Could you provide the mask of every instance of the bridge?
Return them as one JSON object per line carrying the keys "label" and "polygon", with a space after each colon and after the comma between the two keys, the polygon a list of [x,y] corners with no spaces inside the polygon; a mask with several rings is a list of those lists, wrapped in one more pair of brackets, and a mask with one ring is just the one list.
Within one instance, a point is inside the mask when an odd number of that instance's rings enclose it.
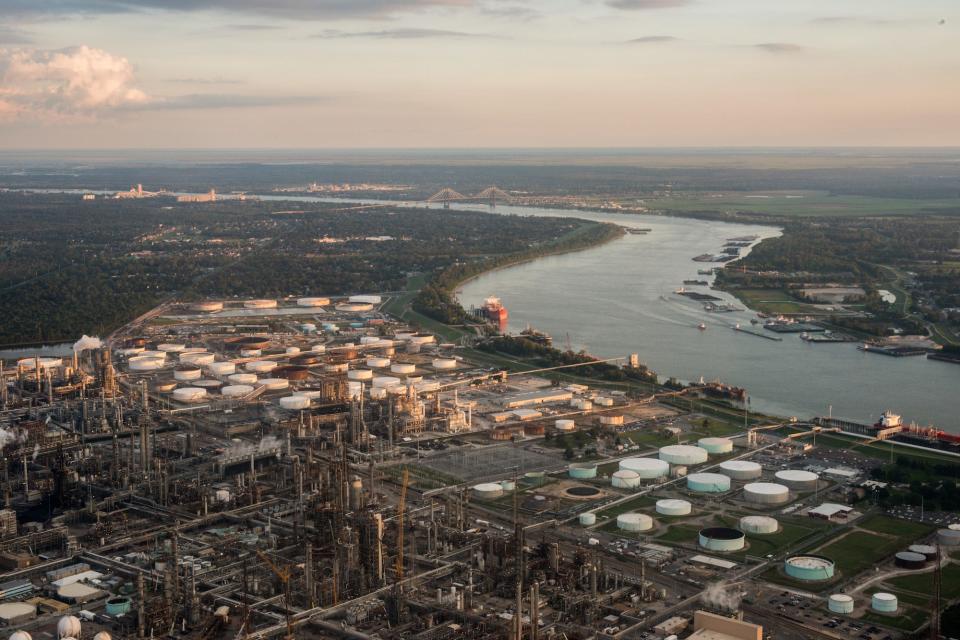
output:
{"label": "bridge", "polygon": [[445,208],[449,208],[451,202],[470,201],[485,201],[489,203],[491,207],[496,206],[497,201],[512,202],[515,198],[510,194],[494,185],[492,185],[474,195],[468,196],[462,194],[451,188],[447,187],[440,190],[425,200],[428,203],[442,203]]}

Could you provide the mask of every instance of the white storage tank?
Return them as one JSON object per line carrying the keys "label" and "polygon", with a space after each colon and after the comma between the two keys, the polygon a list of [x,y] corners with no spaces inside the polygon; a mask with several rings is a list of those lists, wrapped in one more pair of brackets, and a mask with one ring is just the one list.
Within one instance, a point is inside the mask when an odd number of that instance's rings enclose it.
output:
{"label": "white storage tank", "polygon": [[430,334],[426,334],[418,333],[412,335],[408,340],[408,342],[417,345],[424,345],[432,343],[435,341],[435,337]]}
{"label": "white storage tank", "polygon": [[254,391],[254,387],[250,385],[240,384],[233,385],[224,386],[221,390],[221,395],[225,397],[233,398],[246,396]]}
{"label": "white storage tank", "polygon": [[321,354],[326,352],[326,345],[324,344],[314,344],[311,348],[311,352],[315,353],[319,353]]}
{"label": "white storage tank", "polygon": [[883,613],[896,613],[898,609],[898,600],[896,595],[885,592],[877,592],[872,595],[871,600],[871,608],[875,611]]}
{"label": "white storage tank", "polygon": [[199,402],[205,399],[207,395],[206,389],[198,387],[183,387],[175,389],[174,388],[173,395],[174,400],[184,403],[194,403]]}
{"label": "white storage tank", "polygon": [[776,533],[779,529],[779,524],[777,520],[771,517],[765,516],[756,516],[752,515],[742,517],[739,521],[739,528],[746,533],[754,535],[767,535]]}
{"label": "white storage tank", "polygon": [[762,466],[755,462],[743,460],[729,460],[719,464],[719,471],[734,480],[741,481],[752,480],[758,478],[762,475]]}
{"label": "white storage tank", "polygon": [[706,437],[699,439],[698,446],[706,450],[711,455],[715,455],[729,453],[733,451],[733,443],[730,439],[722,437]]}
{"label": "white storage tank", "polygon": [[481,483],[473,486],[473,492],[476,498],[484,500],[490,500],[498,498],[504,494],[502,486],[498,483]]}
{"label": "white storage tank", "polygon": [[283,408],[289,410],[299,410],[308,409],[310,406],[310,398],[300,395],[290,395],[292,396],[284,397],[279,399],[279,405]]}
{"label": "white storage tank", "polygon": [[353,303],[376,304],[380,304],[382,300],[381,296],[377,295],[354,295],[349,297],[348,302]]}
{"label": "white storage tank", "polygon": [[622,470],[628,470],[636,472],[641,479],[649,480],[666,476],[669,472],[669,464],[662,460],[654,458],[627,458],[619,462],[619,468]]}
{"label": "white storage tank", "polygon": [[322,307],[330,304],[329,298],[321,297],[304,297],[297,300],[297,305],[301,307]]}
{"label": "white storage tank", "polygon": [[363,389],[363,383],[359,381],[349,380],[347,384],[348,394],[351,399],[358,399],[361,397]]}
{"label": "white storage tank", "polygon": [[243,305],[245,309],[271,309],[277,307],[277,300],[260,299],[246,300]]}
{"label": "white storage tank", "polygon": [[651,530],[654,525],[653,520],[649,515],[638,513],[625,513],[617,516],[617,527],[621,530],[631,532],[641,532]]}
{"label": "white storage tank", "polygon": [[432,365],[433,369],[438,370],[451,370],[456,369],[457,365],[457,360],[453,358],[436,358],[432,360]]}
{"label": "white storage tank", "polygon": [[579,523],[583,526],[593,526],[596,522],[596,514],[592,512],[587,512],[579,515]]}
{"label": "white storage tank", "polygon": [[348,371],[347,376],[350,380],[364,381],[373,379],[373,371],[366,369],[354,369]]}
{"label": "white storage tank", "polygon": [[193,352],[181,354],[179,358],[181,363],[186,363],[205,366],[212,364],[214,362],[215,358],[214,354],[208,352],[204,352]]}
{"label": "white storage tank", "polygon": [[166,363],[165,358],[154,356],[137,356],[129,359],[128,364],[130,370],[134,372],[144,372],[155,371],[163,368]]}
{"label": "white storage tank", "polygon": [[162,343],[157,345],[157,350],[166,353],[172,353],[181,352],[186,349],[186,345],[177,343]]}
{"label": "white storage tank", "polygon": [[366,360],[366,366],[372,368],[385,368],[390,366],[391,362],[390,358],[378,357],[371,357]]}
{"label": "white storage tank", "polygon": [[615,488],[638,488],[641,484],[641,477],[634,471],[621,469],[613,473],[611,477],[611,485]]}
{"label": "white storage tank", "polygon": [[789,501],[789,488],[781,484],[762,482],[747,484],[744,488],[744,499],[755,504],[776,505],[783,504]]}
{"label": "white storage tank", "polygon": [[221,381],[214,379],[201,379],[192,381],[192,386],[200,387],[208,389],[214,389],[219,387],[223,384]]}
{"label": "white storage tank", "polygon": [[563,432],[567,432],[574,431],[575,427],[575,421],[568,419],[559,419],[555,421],[555,427],[557,431]]}
{"label": "white storage tank", "polygon": [[841,614],[851,614],[854,610],[854,599],[850,596],[846,594],[831,594],[828,599],[828,610],[831,612]]}
{"label": "white storage tank", "polygon": [[609,397],[596,397],[593,401],[597,406],[608,407],[613,407],[614,403],[613,399]]}
{"label": "white storage tank", "polygon": [[278,366],[276,362],[268,360],[259,360],[246,363],[245,370],[252,373],[266,373],[271,371]]}
{"label": "white storage tank", "polygon": [[311,400],[321,398],[323,397],[323,390],[308,389],[297,391],[291,395],[303,396]]}
{"label": "white storage tank", "polygon": [[209,370],[212,374],[224,376],[235,373],[236,369],[236,365],[232,362],[214,362],[207,366]]}
{"label": "white storage tank", "polygon": [[258,378],[255,374],[249,373],[236,373],[228,376],[228,380],[233,384],[246,385],[252,385],[257,382]]}
{"label": "white storage tank", "polygon": [[406,375],[415,373],[417,367],[413,364],[405,363],[395,363],[390,366],[390,371],[393,373]]}
{"label": "white storage tank", "polygon": [[273,391],[287,389],[289,386],[289,380],[285,378],[262,378],[256,381],[256,386],[264,388],[269,391]]}
{"label": "white storage tank", "polygon": [[818,480],[818,475],[812,472],[801,470],[783,470],[775,473],[776,480],[791,489],[798,491],[812,491],[817,488]]}
{"label": "white storage tank", "polygon": [[372,378],[372,386],[374,387],[389,388],[400,384],[401,380],[398,378],[390,376],[380,376]]}
{"label": "white storage tank", "polygon": [[381,400],[387,397],[388,393],[387,388],[383,387],[370,387],[369,392],[370,398],[376,400]]}
{"label": "white storage tank", "polygon": [[689,515],[692,511],[692,506],[689,501],[678,499],[661,499],[656,502],[655,508],[657,513],[668,516],[680,516]]}
{"label": "white storage tank", "polygon": [[620,426],[624,425],[624,415],[606,415],[604,416],[600,416],[599,419],[600,424],[604,426]]}
{"label": "white storage tank", "polygon": [[951,526],[947,528],[938,530],[937,535],[937,540],[940,545],[951,547],[960,546],[960,529],[955,529]]}
{"label": "white storage tank", "polygon": [[680,465],[692,465],[701,464],[707,461],[708,455],[706,450],[696,446],[686,445],[668,445],[659,449],[659,457],[660,459],[671,464]]}
{"label": "white storage tank", "polygon": [[201,379],[202,372],[199,368],[191,366],[182,366],[174,370],[174,379],[178,381],[189,381]]}
{"label": "white storage tank", "polygon": [[745,546],[746,541],[744,533],[739,530],[727,527],[709,527],[699,531],[698,541],[700,547],[713,551],[728,552],[742,550]]}
{"label": "white storage tank", "polygon": [[328,373],[346,373],[349,369],[349,365],[346,363],[331,363],[324,366],[324,371]]}
{"label": "white storage tank", "polygon": [[259,357],[262,355],[262,349],[240,349],[240,356],[244,358]]}
{"label": "white storage tank", "polygon": [[301,353],[301,348],[294,346],[290,346],[285,349],[285,355],[290,356],[295,356]]}
{"label": "white storage tank", "polygon": [[715,493],[724,492],[730,490],[731,482],[729,477],[721,474],[711,473],[695,473],[687,476],[687,488],[695,492]]}
{"label": "white storage tank", "polygon": [[197,312],[208,313],[222,311],[224,306],[222,302],[210,301],[196,302],[190,306],[191,311]]}

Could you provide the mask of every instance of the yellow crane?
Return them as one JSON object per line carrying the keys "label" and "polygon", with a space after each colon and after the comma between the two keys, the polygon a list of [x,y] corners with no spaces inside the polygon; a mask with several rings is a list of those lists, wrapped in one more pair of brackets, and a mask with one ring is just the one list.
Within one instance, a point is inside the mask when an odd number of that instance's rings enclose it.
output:
{"label": "yellow crane", "polygon": [[257,556],[266,563],[271,570],[280,580],[283,585],[284,591],[284,611],[286,622],[287,632],[285,640],[294,640],[293,629],[290,613],[290,580],[292,572],[290,567],[280,568],[262,551],[256,550]]}
{"label": "yellow crane", "polygon": [[397,510],[398,522],[398,530],[397,537],[398,549],[395,570],[397,584],[403,579],[404,556],[404,518],[406,506],[406,498],[409,481],[409,472],[408,468],[404,467],[402,477],[400,493]]}

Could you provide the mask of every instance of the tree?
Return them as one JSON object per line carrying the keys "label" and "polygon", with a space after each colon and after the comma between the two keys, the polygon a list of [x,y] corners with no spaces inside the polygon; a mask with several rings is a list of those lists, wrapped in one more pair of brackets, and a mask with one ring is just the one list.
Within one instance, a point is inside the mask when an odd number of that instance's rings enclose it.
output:
{"label": "tree", "polygon": [[563,455],[566,460],[571,460],[576,456],[572,447],[568,446],[565,450]]}

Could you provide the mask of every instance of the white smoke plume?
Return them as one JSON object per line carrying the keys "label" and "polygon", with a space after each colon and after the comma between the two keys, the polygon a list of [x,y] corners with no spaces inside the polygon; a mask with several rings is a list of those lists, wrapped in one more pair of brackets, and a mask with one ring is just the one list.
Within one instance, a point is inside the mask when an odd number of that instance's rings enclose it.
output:
{"label": "white smoke plume", "polygon": [[708,585],[701,595],[701,600],[705,606],[718,610],[725,611],[735,611],[739,609],[741,604],[741,599],[740,588],[724,582],[719,582]]}
{"label": "white smoke plume", "polygon": [[84,335],[73,345],[73,351],[78,352],[91,349],[97,349],[101,348],[103,343],[99,337]]}
{"label": "white smoke plume", "polygon": [[26,433],[23,429],[7,428],[0,428],[0,451],[8,446],[22,443],[26,438]]}
{"label": "white smoke plume", "polygon": [[40,447],[39,443],[36,443],[33,452],[32,457],[32,461],[36,461],[37,458],[40,452]]}
{"label": "white smoke plume", "polygon": [[225,457],[231,458],[248,456],[252,454],[260,453],[282,447],[283,443],[280,439],[273,435],[267,435],[256,444],[244,442],[240,443],[235,443],[222,454]]}

